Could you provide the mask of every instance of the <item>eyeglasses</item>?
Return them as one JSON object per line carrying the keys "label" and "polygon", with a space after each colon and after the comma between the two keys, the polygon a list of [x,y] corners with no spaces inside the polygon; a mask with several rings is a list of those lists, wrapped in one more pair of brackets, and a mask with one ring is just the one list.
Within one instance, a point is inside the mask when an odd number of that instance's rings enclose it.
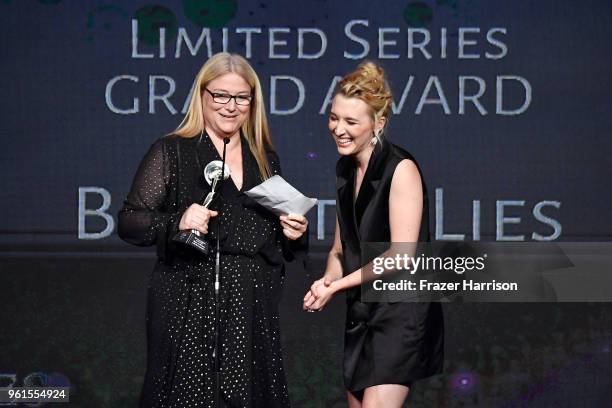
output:
{"label": "eyeglasses", "polygon": [[222,104],[228,104],[233,97],[237,105],[246,106],[250,105],[252,99],[252,95],[248,94],[243,94],[231,95],[226,93],[222,93],[212,92],[206,88],[205,89],[212,97],[214,102]]}

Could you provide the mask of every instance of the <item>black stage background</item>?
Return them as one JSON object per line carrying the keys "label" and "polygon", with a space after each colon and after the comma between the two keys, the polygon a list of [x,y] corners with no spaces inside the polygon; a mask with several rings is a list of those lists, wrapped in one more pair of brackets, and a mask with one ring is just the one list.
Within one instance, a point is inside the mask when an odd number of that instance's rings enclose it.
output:
{"label": "black stage background", "polygon": [[[308,264],[290,264],[282,305],[284,355],[294,407],[345,407],[340,371],[343,300],[337,299],[324,313],[302,314],[299,302],[310,283],[322,273],[334,219],[334,164],[338,156],[327,134],[325,102],[334,77],[354,68],[364,58],[377,59],[387,69],[397,105],[388,133],[390,139],[410,150],[421,163],[430,191],[432,228],[437,240],[495,241],[612,241],[611,190],[609,172],[612,81],[612,7],[610,1],[477,1],[445,0],[381,2],[301,1],[134,1],[0,0],[1,161],[0,222],[0,385],[38,383],[74,385],[71,407],[135,407],[145,364],[144,317],[146,284],[154,259],[152,252],[130,247],[117,239],[115,219],[138,163],[152,141],[178,126],[193,77],[209,54],[223,50],[223,27],[227,28],[227,50],[248,56],[261,78],[273,134],[287,179],[306,194],[322,201],[310,214],[312,251]],[[447,373],[416,384],[409,397],[413,407],[608,406],[612,400],[612,306],[608,303],[459,304],[445,304]]]}

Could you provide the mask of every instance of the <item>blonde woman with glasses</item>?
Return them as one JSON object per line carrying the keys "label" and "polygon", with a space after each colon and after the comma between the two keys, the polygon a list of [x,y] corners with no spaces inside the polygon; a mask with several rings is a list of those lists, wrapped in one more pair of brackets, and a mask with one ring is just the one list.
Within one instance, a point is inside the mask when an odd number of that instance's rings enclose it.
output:
{"label": "blonde woman with glasses", "polygon": [[[279,218],[249,199],[243,192],[280,172],[279,158],[274,150],[268,127],[260,82],[255,72],[245,59],[237,55],[221,53],[209,59],[200,70],[195,80],[189,111],[181,124],[173,133],[154,142],[139,167],[129,193],[119,214],[119,236],[131,244],[157,247],[158,261],[151,275],[148,294],[147,325],[148,352],[146,376],[141,396],[141,407],[212,407],[215,399],[215,360],[218,356],[222,407],[287,407],[289,403],[280,342],[278,304],[284,276],[283,258],[291,260],[292,250],[303,249],[307,220],[302,216],[286,215]],[[219,319],[215,319],[215,255],[207,255],[173,239],[179,231],[196,230],[204,241],[220,243],[220,264]],[[205,165],[221,158],[225,142],[230,177],[221,183],[209,207],[201,204],[212,188],[202,176]],[[218,320],[219,333],[214,332]]]}

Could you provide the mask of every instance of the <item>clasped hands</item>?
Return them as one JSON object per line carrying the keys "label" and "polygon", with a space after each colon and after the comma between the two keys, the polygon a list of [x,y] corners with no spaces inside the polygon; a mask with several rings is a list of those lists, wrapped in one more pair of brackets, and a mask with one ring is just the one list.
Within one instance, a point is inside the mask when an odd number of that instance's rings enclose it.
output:
{"label": "clasped hands", "polygon": [[314,282],[309,290],[306,294],[303,300],[303,310],[310,312],[321,311],[325,306],[333,297],[338,290],[336,282],[328,277],[322,277]]}
{"label": "clasped hands", "polygon": [[[194,202],[183,214],[179,224],[179,230],[186,230],[191,229],[196,230],[203,234],[207,234],[209,221],[213,217],[217,216],[218,212],[207,208]],[[308,221],[303,215],[280,215],[280,221],[284,235],[291,240],[295,240],[301,237],[307,229]]]}

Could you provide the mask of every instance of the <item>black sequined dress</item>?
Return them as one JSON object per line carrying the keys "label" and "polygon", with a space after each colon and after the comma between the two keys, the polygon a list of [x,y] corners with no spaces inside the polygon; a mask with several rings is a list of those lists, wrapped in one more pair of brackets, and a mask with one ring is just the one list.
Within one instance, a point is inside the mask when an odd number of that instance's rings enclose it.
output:
{"label": "black sequined dress", "polygon": [[[120,213],[118,233],[127,242],[140,246],[157,245],[158,260],[150,277],[147,311],[147,370],[141,396],[141,407],[212,407],[214,402],[213,388],[214,368],[213,354],[215,305],[214,300],[214,255],[207,257],[192,249],[172,241],[183,213],[192,203],[201,203],[210,188],[202,177],[202,166],[221,157],[206,134],[192,138],[166,136],[156,141],[143,159]],[[289,402],[282,357],[279,327],[278,308],[284,273],[283,258],[290,260],[293,249],[283,237],[278,218],[248,198],[243,192],[260,183],[260,173],[246,140],[242,137],[243,189],[238,190],[230,178],[221,185],[220,193],[210,207],[219,211],[219,216],[211,219],[207,236],[212,244],[216,240],[217,222],[221,221],[221,282],[220,319],[222,398],[227,407],[288,407]],[[278,155],[269,151],[268,158],[274,174],[280,174]]]}

